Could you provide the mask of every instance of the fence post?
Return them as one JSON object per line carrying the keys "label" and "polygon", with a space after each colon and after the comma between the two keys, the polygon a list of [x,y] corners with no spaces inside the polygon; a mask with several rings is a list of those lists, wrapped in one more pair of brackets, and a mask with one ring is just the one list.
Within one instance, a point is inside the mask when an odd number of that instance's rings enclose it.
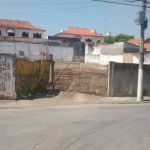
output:
{"label": "fence post", "polygon": [[54,75],[54,65],[53,56],[54,55],[50,54],[50,75],[49,79],[50,87],[51,88],[53,89],[53,85]]}

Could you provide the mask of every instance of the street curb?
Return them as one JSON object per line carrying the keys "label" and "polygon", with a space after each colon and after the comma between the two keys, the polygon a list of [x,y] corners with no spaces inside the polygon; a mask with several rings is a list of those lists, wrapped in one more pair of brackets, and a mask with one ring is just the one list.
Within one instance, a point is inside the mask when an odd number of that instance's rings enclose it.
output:
{"label": "street curb", "polygon": [[61,106],[70,106],[68,105],[73,106],[77,105],[75,106],[81,105],[79,106],[86,105],[93,105],[91,104],[96,105],[102,105],[100,104],[108,105],[112,104],[117,105],[126,104],[130,105],[135,104],[143,104],[150,103],[150,101],[140,101],[142,102],[135,101],[131,102],[127,101],[119,101],[121,102],[117,101],[118,102],[112,101],[103,101],[99,102],[81,102],[83,103],[77,102],[71,103],[69,102],[59,103],[43,104],[30,105],[22,106],[24,105],[20,106],[22,105],[14,106],[0,106],[0,109],[19,109],[34,108],[46,107]]}

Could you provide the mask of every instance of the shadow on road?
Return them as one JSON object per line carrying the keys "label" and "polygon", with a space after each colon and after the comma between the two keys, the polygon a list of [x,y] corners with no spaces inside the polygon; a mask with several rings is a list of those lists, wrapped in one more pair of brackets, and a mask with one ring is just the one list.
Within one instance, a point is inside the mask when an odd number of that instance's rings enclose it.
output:
{"label": "shadow on road", "polygon": [[42,93],[38,93],[35,95],[31,97],[18,98],[17,101],[20,100],[32,100],[37,99],[50,98],[54,97],[59,95],[60,91],[58,90],[49,90],[46,92]]}

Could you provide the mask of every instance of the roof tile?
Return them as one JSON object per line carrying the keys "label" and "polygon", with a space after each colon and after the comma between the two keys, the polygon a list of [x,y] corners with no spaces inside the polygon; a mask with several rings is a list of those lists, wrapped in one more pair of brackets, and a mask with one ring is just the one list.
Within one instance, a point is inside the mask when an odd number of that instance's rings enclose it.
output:
{"label": "roof tile", "polygon": [[32,30],[37,30],[46,31],[43,29],[35,27],[27,21],[12,20],[2,19],[0,19],[0,27],[11,28],[27,29]]}
{"label": "roof tile", "polygon": [[104,37],[102,34],[98,34],[93,32],[89,29],[85,28],[79,28],[71,27],[65,31],[61,32],[61,34],[67,34],[80,35],[91,36]]}

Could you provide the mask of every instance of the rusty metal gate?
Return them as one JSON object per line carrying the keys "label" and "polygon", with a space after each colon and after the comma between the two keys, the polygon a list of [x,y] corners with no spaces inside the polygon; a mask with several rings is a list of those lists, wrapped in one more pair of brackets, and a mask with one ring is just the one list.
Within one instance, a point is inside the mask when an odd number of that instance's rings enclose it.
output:
{"label": "rusty metal gate", "polygon": [[73,63],[75,62],[56,62],[54,66],[54,80],[53,84],[55,89],[59,89],[61,91],[70,91],[68,92],[74,91],[82,93],[94,94],[99,95],[103,95],[101,96],[107,95],[108,74],[108,70],[107,66],[103,66],[96,64],[75,63]]}

